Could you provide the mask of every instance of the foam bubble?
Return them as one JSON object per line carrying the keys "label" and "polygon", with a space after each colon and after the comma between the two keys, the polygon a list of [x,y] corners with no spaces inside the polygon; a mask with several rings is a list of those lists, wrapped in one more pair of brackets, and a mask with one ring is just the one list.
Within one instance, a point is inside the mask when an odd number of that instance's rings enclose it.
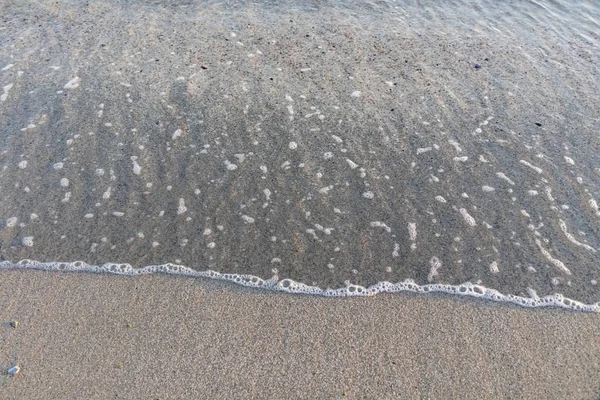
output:
{"label": "foam bubble", "polygon": [[64,89],[75,89],[79,87],[81,81],[79,77],[77,75],[76,77],[72,79],[66,84],[65,83]]}
{"label": "foam bubble", "polygon": [[348,158],[347,157],[346,161],[352,170],[353,169],[354,169],[358,167],[359,166],[350,159]]}
{"label": "foam bubble", "polygon": [[250,224],[254,223],[255,221],[255,219],[246,215],[243,215],[241,216],[245,223]]}
{"label": "foam bubble", "polygon": [[131,158],[133,166],[133,173],[136,175],[140,175],[141,171],[141,167],[140,166],[137,162],[137,158],[136,156],[132,156]]}
{"label": "foam bubble", "polygon": [[528,162],[524,160],[519,160],[520,163],[532,169],[538,173],[539,174],[540,174],[544,171],[542,169],[536,166],[535,166]]}
{"label": "foam bubble", "polygon": [[549,251],[544,248],[540,240],[541,239],[535,238],[535,241],[543,255],[555,266],[562,272],[568,275],[571,275],[571,271],[567,268],[563,262],[558,259],[554,258],[549,252]]}
{"label": "foam bubble", "polygon": [[438,277],[438,271],[442,266],[442,265],[441,261],[435,256],[430,259],[430,271],[427,278],[429,282],[432,282],[437,275]]}
{"label": "foam bubble", "polygon": [[570,233],[568,232],[566,224],[562,219],[561,220],[560,218],[559,223],[561,230],[570,242],[576,245],[584,248],[594,253],[596,252],[596,249],[586,244],[580,242],[576,240],[574,236]]}
{"label": "foam bubble", "polygon": [[269,200],[270,202],[271,191],[267,188],[268,189],[264,189],[263,192],[266,198],[267,203]]}
{"label": "foam bubble", "polygon": [[460,208],[459,212],[460,212],[464,219],[466,223],[470,226],[476,226],[476,222],[474,218],[469,214],[465,208]]}
{"label": "foam bubble", "polygon": [[507,175],[501,172],[497,172],[496,175],[497,176],[502,179],[506,181],[511,185],[515,185],[515,182],[510,179]]}
{"label": "foam bubble", "polygon": [[4,94],[0,95],[0,101],[4,102],[5,101],[7,100],[9,92],[13,86],[12,82],[11,84],[5,85],[3,88],[3,93]]}
{"label": "foam bubble", "polygon": [[227,170],[228,170],[232,171],[237,169],[237,165],[234,164],[229,161],[230,160],[225,160],[224,163],[226,166]]}
{"label": "foam bubble", "polygon": [[411,250],[415,250],[416,248],[416,243],[413,243],[416,241],[417,235],[416,223],[409,223],[408,225],[409,237],[411,242]]}
{"label": "foam bubble", "polygon": [[185,205],[185,200],[182,198],[180,198],[178,203],[177,214],[178,215],[180,215],[186,212],[187,211],[187,207]]}
{"label": "foam bubble", "polygon": [[490,264],[489,268],[491,273],[496,274],[499,272],[498,263],[495,261],[494,261]]}
{"label": "foam bubble", "polygon": [[371,227],[376,227],[383,228],[386,232],[391,233],[391,228],[387,225],[384,223],[380,221],[374,221],[369,223]]}

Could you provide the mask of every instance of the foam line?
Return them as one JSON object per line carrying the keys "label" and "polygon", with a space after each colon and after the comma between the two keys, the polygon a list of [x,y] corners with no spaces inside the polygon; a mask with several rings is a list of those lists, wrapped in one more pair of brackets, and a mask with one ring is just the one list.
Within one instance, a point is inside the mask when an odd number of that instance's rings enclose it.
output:
{"label": "foam line", "polygon": [[197,271],[185,266],[173,264],[151,265],[139,268],[135,268],[128,264],[115,264],[91,265],[81,261],[71,262],[41,262],[25,259],[14,263],[7,261],[0,262],[0,270],[8,270],[29,269],[51,271],[64,271],[113,274],[131,276],[163,273],[165,274],[230,281],[247,287],[260,288],[280,292],[315,295],[327,297],[370,296],[380,293],[412,292],[417,293],[443,293],[480,298],[493,301],[512,303],[520,306],[533,308],[542,307],[557,307],[574,311],[593,312],[600,313],[600,302],[592,304],[586,304],[567,298],[560,294],[538,297],[534,291],[530,289],[531,297],[523,297],[509,294],[505,295],[496,290],[468,282],[459,285],[437,284],[431,284],[419,285],[409,279],[402,282],[394,283],[383,281],[367,287],[352,284],[347,281],[345,287],[335,289],[329,288],[325,289],[315,286],[311,286],[289,279],[279,279],[277,274],[267,280],[251,275],[229,274],[211,270]]}

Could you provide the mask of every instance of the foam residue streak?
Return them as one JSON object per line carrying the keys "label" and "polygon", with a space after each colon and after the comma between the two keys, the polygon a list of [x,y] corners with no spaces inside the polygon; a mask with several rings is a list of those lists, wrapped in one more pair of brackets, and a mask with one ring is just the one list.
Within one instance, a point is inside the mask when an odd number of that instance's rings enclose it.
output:
{"label": "foam residue streak", "polygon": [[[91,265],[81,261],[71,262],[40,262],[26,259],[15,263],[4,261],[0,262],[0,270],[22,269],[98,273],[104,273],[129,276],[156,274],[166,274],[199,278],[207,278],[228,281],[245,286],[295,294],[304,294],[331,297],[364,296],[371,296],[381,293],[411,292],[423,294],[428,293],[442,293],[479,298],[492,301],[512,303],[524,307],[558,307],[571,310],[600,313],[600,303],[586,304],[565,297],[560,294],[539,297],[534,290],[529,289],[530,297],[526,297],[509,294],[505,295],[498,291],[487,287],[469,282],[457,285],[441,284],[428,284],[420,285],[409,279],[397,283],[393,283],[385,281],[366,287],[346,282],[346,287],[325,289],[309,285],[289,279],[280,279],[276,272],[270,279],[263,279],[258,276],[222,273],[212,270],[198,271],[182,265],[173,264],[151,265],[139,268],[135,268],[129,264],[113,264]],[[440,260],[433,256],[431,263],[430,280],[437,276],[437,271],[441,266]]]}

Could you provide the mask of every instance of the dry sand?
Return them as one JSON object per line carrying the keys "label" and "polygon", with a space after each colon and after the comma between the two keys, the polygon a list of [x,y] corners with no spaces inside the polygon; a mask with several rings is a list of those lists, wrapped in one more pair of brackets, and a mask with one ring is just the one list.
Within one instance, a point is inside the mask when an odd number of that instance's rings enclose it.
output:
{"label": "dry sand", "polygon": [[[594,399],[600,394],[600,315],[550,310],[530,310],[482,301],[468,301],[441,296],[381,295],[370,298],[330,299],[250,291],[230,284],[164,276],[125,277],[34,271],[2,271],[0,279],[0,362],[4,371],[18,363],[22,370],[17,377],[1,376],[0,399],[189,399],[196,398],[331,399],[465,398]],[[11,320],[20,321],[17,328],[10,327]]]}

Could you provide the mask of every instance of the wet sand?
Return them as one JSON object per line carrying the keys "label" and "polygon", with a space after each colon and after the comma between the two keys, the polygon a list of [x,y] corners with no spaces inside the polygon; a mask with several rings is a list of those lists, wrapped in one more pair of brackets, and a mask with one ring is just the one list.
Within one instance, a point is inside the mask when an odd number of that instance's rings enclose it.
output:
{"label": "wet sand", "polygon": [[470,282],[510,295],[531,297],[557,294],[589,304],[599,302],[600,226],[600,164],[598,142],[600,10],[596,2],[582,0],[567,8],[558,2],[524,3],[499,6],[493,1],[442,3],[344,2],[271,4],[168,1],[54,1],[0,2],[5,19],[0,22],[0,243],[0,261],[34,260],[44,262],[128,263],[135,267],[173,263],[204,271],[289,279],[308,285],[345,290],[347,282],[363,286],[410,280],[417,284],[454,285]]}
{"label": "wet sand", "polygon": [[[381,295],[370,298],[327,299],[259,292],[211,281],[155,276],[129,278],[104,275],[34,271],[1,271],[0,276],[0,358],[4,371],[18,362],[22,369],[17,377],[0,376],[0,397],[4,399],[178,399],[182,398],[359,399],[450,398],[481,399],[519,398],[536,399],[595,399],[600,393],[600,315],[551,310],[531,310],[483,301],[463,301],[440,296]],[[20,321],[16,329],[9,326],[11,320]]]}

